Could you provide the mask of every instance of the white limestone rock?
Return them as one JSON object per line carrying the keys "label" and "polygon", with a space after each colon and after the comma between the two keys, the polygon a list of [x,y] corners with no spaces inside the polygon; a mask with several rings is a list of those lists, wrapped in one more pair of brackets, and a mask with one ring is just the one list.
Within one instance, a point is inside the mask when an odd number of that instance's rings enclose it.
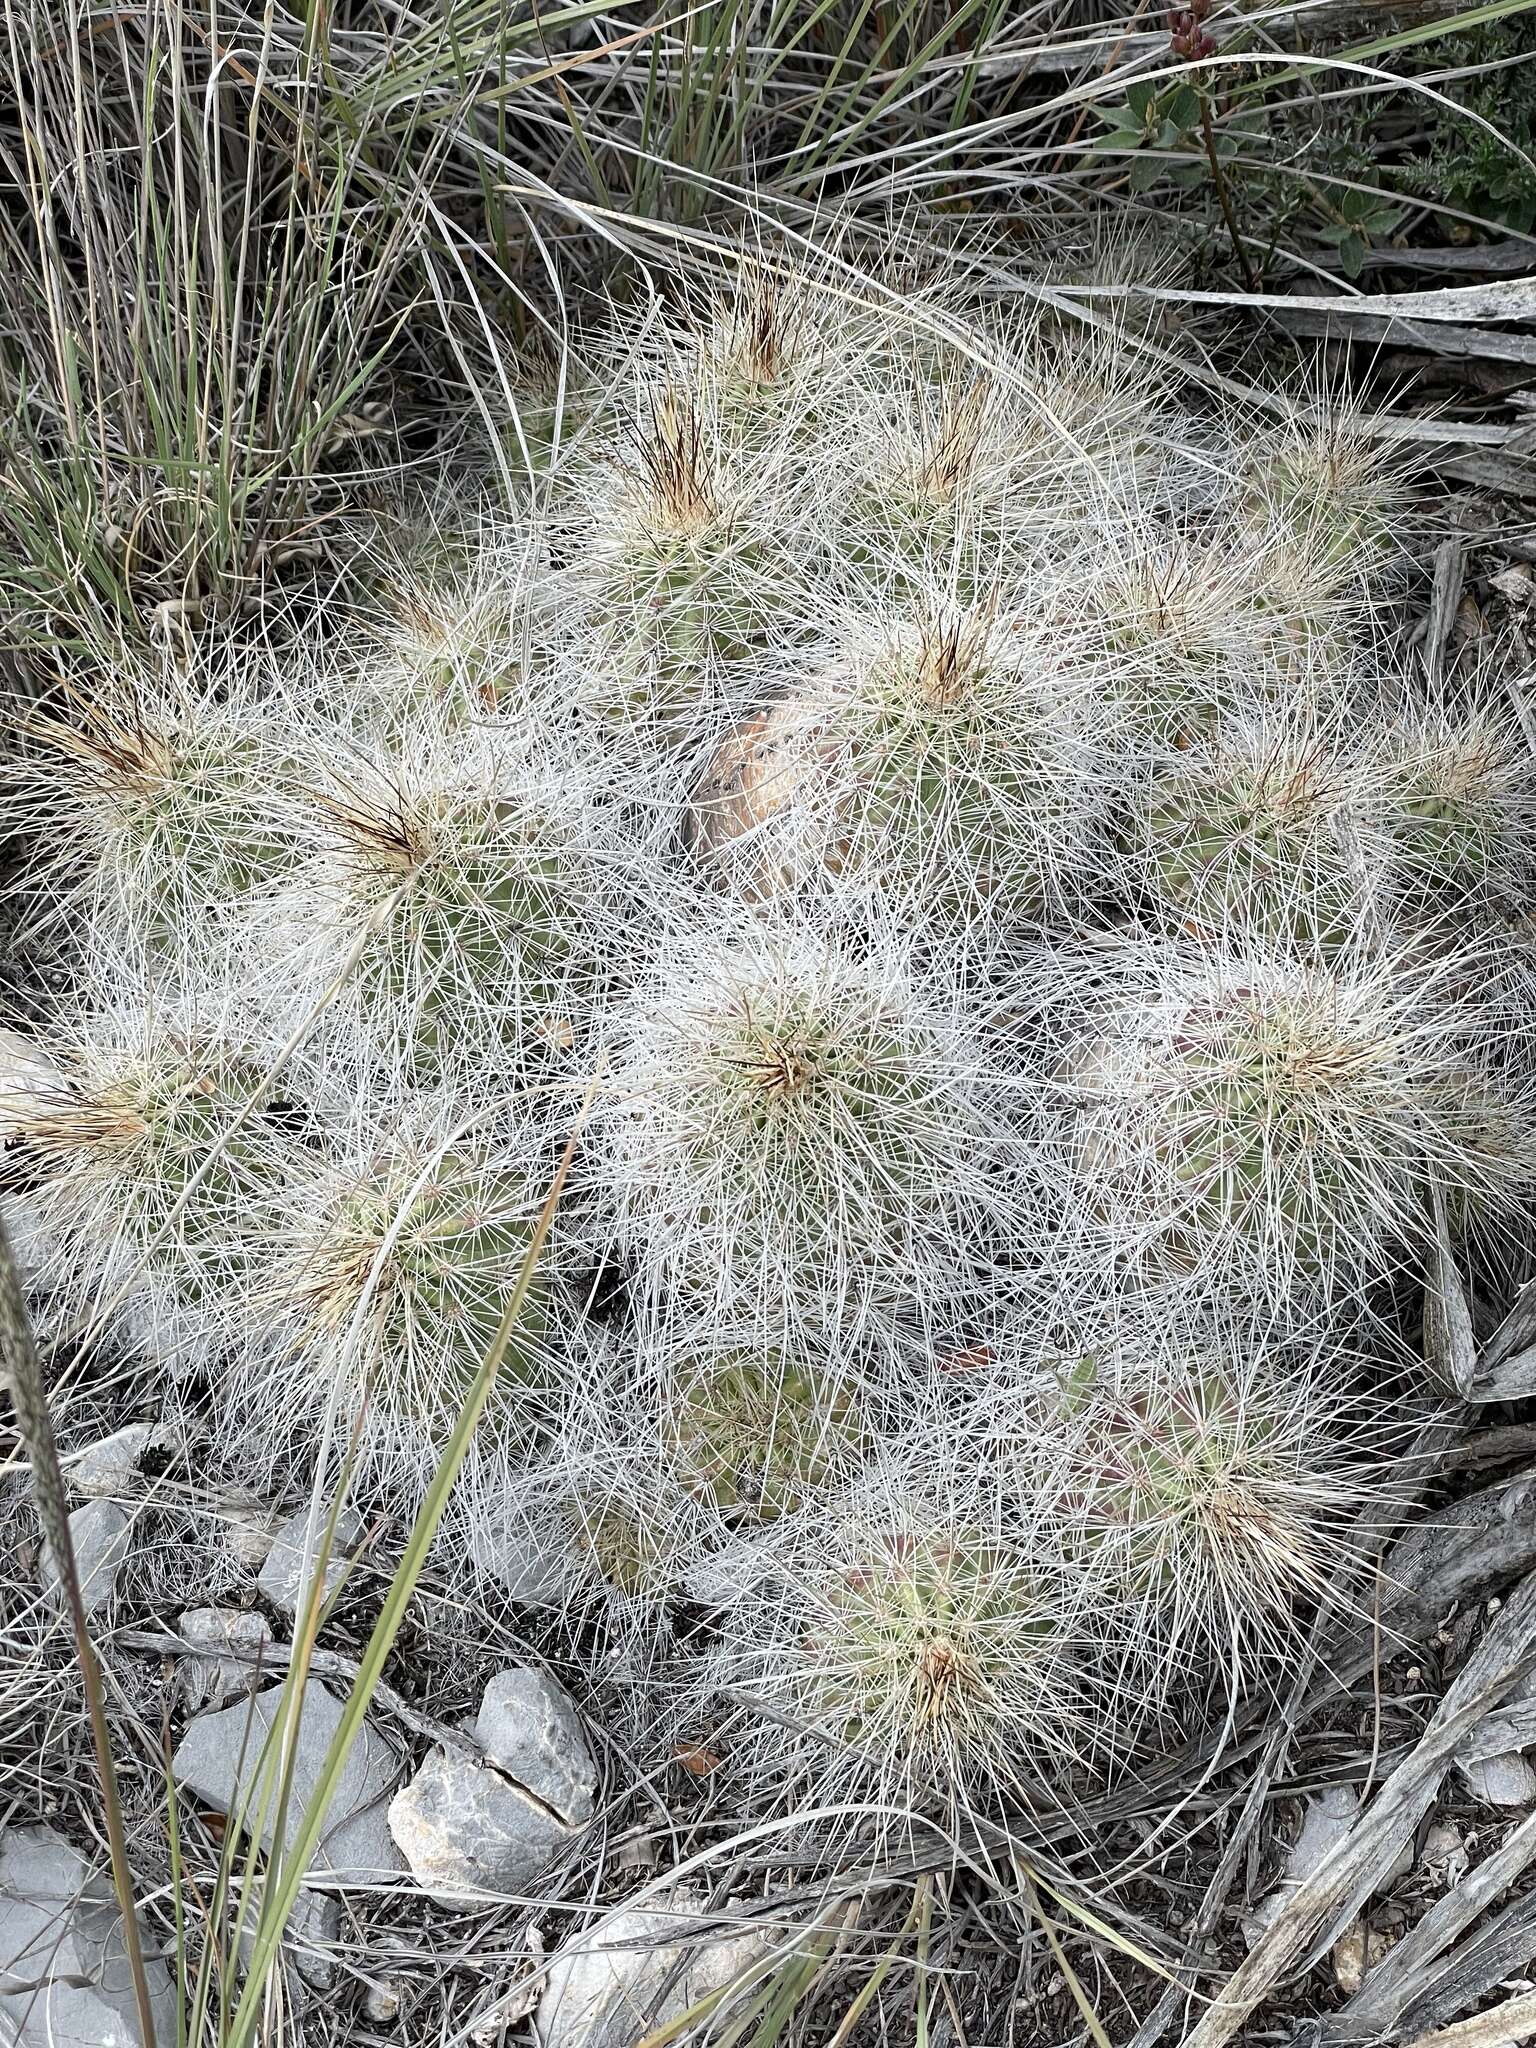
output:
{"label": "white limestone rock", "polygon": [[[546,1987],[533,2018],[538,2048],[629,2048],[646,2033],[663,2028],[710,1994],[736,1987],[747,1988],[769,1964],[775,1947],[770,1934],[752,1929],[707,1940],[687,1938],[683,1928],[706,1910],[701,1896],[680,1888],[669,1900],[621,1910],[565,1944],[547,1968]],[[727,2001],[714,2013],[713,2024],[723,2024],[731,2008]]]}
{"label": "white limestone rock", "polygon": [[[257,1590],[278,1610],[295,1618],[306,1609],[314,1559],[324,1524],[317,1526],[312,1541],[309,1537],[309,1515],[306,1509],[289,1519],[275,1532],[257,1579]],[[356,1517],[344,1511],[338,1519],[333,1547],[323,1580],[323,1602],[329,1602],[342,1582],[351,1553],[362,1537],[362,1526]],[[308,1549],[311,1571],[304,1569]]]}
{"label": "white limestone rock", "polygon": [[[94,1499],[69,1514],[70,1538],[86,1613],[93,1616],[101,1612],[113,1598],[120,1569],[128,1553],[133,1516],[119,1504],[108,1499]],[[42,1584],[50,1600],[61,1610],[65,1604],[63,1576],[50,1547],[45,1544],[41,1568]]]}

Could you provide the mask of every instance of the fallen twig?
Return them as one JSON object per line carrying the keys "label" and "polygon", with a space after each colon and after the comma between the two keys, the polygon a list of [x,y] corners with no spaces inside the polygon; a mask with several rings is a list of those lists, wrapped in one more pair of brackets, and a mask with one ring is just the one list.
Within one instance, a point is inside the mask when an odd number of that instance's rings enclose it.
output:
{"label": "fallen twig", "polygon": [[1454,1681],[1415,1750],[1387,1779],[1345,1838],[1291,1898],[1188,2035],[1185,2048],[1224,2048],[1281,1977],[1332,1945],[1365,1903],[1412,1837],[1468,1735],[1526,1672],[1536,1666],[1536,1576],[1529,1576],[1502,1609]]}

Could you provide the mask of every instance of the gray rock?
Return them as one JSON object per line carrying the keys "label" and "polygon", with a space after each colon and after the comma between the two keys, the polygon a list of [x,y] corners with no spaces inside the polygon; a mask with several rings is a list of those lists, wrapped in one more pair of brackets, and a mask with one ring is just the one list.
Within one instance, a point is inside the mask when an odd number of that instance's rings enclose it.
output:
{"label": "gray rock", "polygon": [[[184,1612],[177,1627],[182,1640],[203,1655],[184,1659],[180,1674],[183,1692],[192,1709],[254,1690],[261,1676],[259,1653],[272,1639],[272,1632],[263,1614],[231,1608],[205,1607]],[[236,1656],[225,1654],[232,1651],[244,1653]]]}
{"label": "gray rock", "polygon": [[518,1667],[494,1674],[486,1686],[475,1729],[488,1760],[542,1803],[570,1828],[584,1826],[592,1817],[598,1778],[577,1709],[566,1692],[552,1678],[534,1668]]}
{"label": "gray rock", "polygon": [[307,1984],[318,1990],[329,1990],[337,1983],[338,1969],[332,1950],[340,1938],[342,1921],[341,1901],[334,1894],[305,1890],[299,1894],[284,1937],[298,1975]]}
{"label": "gray rock", "polygon": [[[678,1924],[704,1912],[702,1899],[681,1889],[668,1902],[626,1909],[564,1945],[548,1968],[545,1989],[534,2016],[534,2032],[540,2048],[630,2048],[646,2032],[661,2029],[704,1998],[752,1975],[755,1965],[766,1964],[774,1948],[771,1935],[754,1930],[707,1941],[677,1940]],[[716,2018],[725,2018],[729,2004],[720,2007]]]}
{"label": "gray rock", "polygon": [[[112,1598],[120,1568],[127,1554],[133,1517],[113,1500],[91,1500],[68,1516],[70,1536],[87,1615],[100,1612]],[[55,1605],[62,1607],[64,1599],[62,1575],[50,1548],[45,1546],[41,1572],[44,1588]]]}
{"label": "gray rock", "polygon": [[[341,1904],[335,1895],[306,1888],[299,1890],[282,1935],[282,1952],[301,1984],[323,1992],[334,1987],[338,1974],[335,1958],[330,1952],[339,1937],[341,1928]],[[248,1964],[254,1947],[260,1898],[252,1897],[249,1924],[242,1929],[237,1946],[242,1965]]]}
{"label": "gray rock", "polygon": [[1285,1865],[1274,1889],[1257,1901],[1243,1920],[1243,1930],[1251,1947],[1276,1919],[1296,1890],[1310,1878],[1353,1828],[1359,1809],[1359,1794],[1353,1786],[1344,1784],[1327,1787],[1306,1804],[1297,1838],[1288,1849]]}
{"label": "gray rock", "polygon": [[277,1525],[271,1515],[259,1505],[226,1497],[220,1511],[224,1543],[238,1564],[250,1572],[259,1572],[271,1554]]}
{"label": "gray rock", "polygon": [[[1360,1794],[1352,1784],[1328,1786],[1308,1800],[1296,1840],[1291,1844],[1275,1888],[1256,1902],[1240,1923],[1251,1948],[1278,1917],[1296,1891],[1316,1873],[1356,1826],[1360,1808]],[[1403,1851],[1382,1874],[1382,1886],[1412,1867],[1412,1847]]]}
{"label": "gray rock", "polygon": [[389,1827],[418,1884],[439,1904],[454,1905],[490,1898],[518,1897],[579,1838],[580,1830],[566,1825],[531,1794],[486,1763],[469,1756],[434,1752],[389,1805]]}
{"label": "gray rock", "polygon": [[[249,1798],[248,1827],[259,1818],[262,1845],[271,1847],[273,1799],[261,1797],[262,1753],[278,1715],[283,1688],[279,1685],[219,1712],[202,1715],[189,1726],[171,1761],[174,1780],[227,1815]],[[385,1804],[400,1775],[400,1759],[386,1740],[366,1721],[359,1731],[333,1791],[312,1869],[321,1870],[343,1882],[372,1882],[398,1873],[403,1867],[386,1823]],[[304,1688],[284,1841],[291,1848],[320,1779],[327,1751],[342,1717],[342,1706],[314,1679]]]}
{"label": "gray rock", "polygon": [[575,1705],[557,1683],[535,1668],[517,1667],[494,1675],[486,1687],[473,1729],[484,1758],[460,1753],[434,1753],[390,1805],[389,1825],[419,1884],[440,1903],[457,1904],[476,1898],[520,1895],[569,1849],[593,1814],[597,1775]]}
{"label": "gray rock", "polygon": [[1509,1752],[1485,1758],[1462,1761],[1457,1767],[1471,1795],[1485,1803],[1500,1807],[1531,1807],[1536,1804],[1536,1772],[1521,1752]]}
{"label": "gray rock", "polygon": [[156,1424],[144,1422],[128,1425],[109,1436],[83,1448],[63,1460],[69,1483],[77,1492],[91,1498],[119,1495],[134,1490],[143,1456],[156,1434]]}
{"label": "gray rock", "polygon": [[[7,1828],[0,1836],[0,2043],[6,2048],[144,2048],[123,1941],[123,1924],[109,1878],[93,1869],[67,1841],[48,1826]],[[152,1953],[145,1957],[155,2031],[161,2047],[176,2040],[176,2002],[166,1965]]]}
{"label": "gray rock", "polygon": [[[277,1608],[295,1618],[306,1606],[310,1574],[305,1571],[306,1547],[311,1551],[311,1567],[324,1525],[317,1526],[312,1544],[308,1540],[310,1519],[306,1509],[288,1520],[275,1533],[257,1580],[258,1590]],[[345,1574],[348,1556],[362,1537],[362,1526],[355,1516],[343,1510],[337,1521],[335,1540],[323,1580],[323,1598],[327,1603],[334,1595]]]}
{"label": "gray rock", "polygon": [[472,1527],[468,1540],[469,1553],[477,1568],[497,1581],[514,1604],[536,1607],[558,1607],[569,1592],[572,1568],[568,1544],[562,1547],[555,1531],[536,1531],[520,1524],[514,1526]]}

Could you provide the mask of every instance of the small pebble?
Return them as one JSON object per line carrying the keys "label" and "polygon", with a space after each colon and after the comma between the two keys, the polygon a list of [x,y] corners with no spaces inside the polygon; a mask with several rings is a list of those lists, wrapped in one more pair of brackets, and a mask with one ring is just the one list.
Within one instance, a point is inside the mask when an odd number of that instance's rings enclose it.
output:
{"label": "small pebble", "polygon": [[385,2023],[395,2020],[401,2008],[401,1993],[398,1985],[392,1982],[370,1984],[363,1997],[362,2008],[364,2016],[372,2022]]}

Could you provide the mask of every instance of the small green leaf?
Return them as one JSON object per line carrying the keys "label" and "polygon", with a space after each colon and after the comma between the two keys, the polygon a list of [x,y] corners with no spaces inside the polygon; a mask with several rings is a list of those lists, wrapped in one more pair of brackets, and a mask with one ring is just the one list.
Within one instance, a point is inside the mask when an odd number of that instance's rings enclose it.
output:
{"label": "small green leaf", "polygon": [[1193,87],[1186,83],[1181,85],[1168,97],[1163,109],[1165,119],[1181,132],[1187,132],[1198,124],[1200,117],[1200,97]]}
{"label": "small green leaf", "polygon": [[1106,148],[1138,148],[1146,139],[1145,132],[1141,128],[1121,125],[1100,138],[1100,146]]}
{"label": "small green leaf", "polygon": [[1157,95],[1154,83],[1139,80],[1127,89],[1126,104],[1132,118],[1136,123],[1145,125],[1152,111]]}

